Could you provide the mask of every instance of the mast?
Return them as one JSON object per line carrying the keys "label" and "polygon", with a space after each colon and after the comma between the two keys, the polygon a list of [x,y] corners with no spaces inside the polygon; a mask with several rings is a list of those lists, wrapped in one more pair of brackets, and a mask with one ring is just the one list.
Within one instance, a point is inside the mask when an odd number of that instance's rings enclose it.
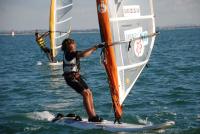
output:
{"label": "mast", "polygon": [[114,111],[115,113],[115,119],[118,120],[121,118],[122,114],[122,108],[120,104],[119,97],[119,87],[118,80],[117,67],[116,63],[114,50],[113,46],[111,46],[113,41],[112,40],[112,32],[111,32],[109,16],[108,9],[108,0],[96,0],[97,5],[97,9],[98,15],[99,25],[101,33],[102,42],[106,42],[106,46],[107,45],[111,47],[106,47],[104,53],[105,58],[104,61],[104,65],[106,69],[108,76],[110,91],[112,99]]}
{"label": "mast", "polygon": [[55,47],[56,46],[55,42],[56,44],[55,39],[55,34],[57,33],[51,31],[57,31],[55,30],[56,16],[56,0],[51,0],[50,11],[50,18],[49,23],[50,21],[49,28],[51,32],[50,33],[50,47],[52,52],[52,56],[55,58],[56,54],[56,50]]}

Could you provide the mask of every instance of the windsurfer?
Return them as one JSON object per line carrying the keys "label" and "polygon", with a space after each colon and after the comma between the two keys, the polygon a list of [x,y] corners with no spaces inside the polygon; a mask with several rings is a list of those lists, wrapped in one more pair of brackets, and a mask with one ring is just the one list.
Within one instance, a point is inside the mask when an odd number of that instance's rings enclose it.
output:
{"label": "windsurfer", "polygon": [[49,35],[49,32],[45,32],[45,33],[41,35],[37,32],[35,32],[35,39],[37,43],[41,49],[47,56],[47,58],[48,58],[50,62],[54,62],[54,59],[52,55],[51,50],[47,47],[46,47],[45,43],[45,39],[44,38]]}
{"label": "windsurfer", "polygon": [[82,78],[82,77],[80,74],[80,58],[84,58],[89,56],[95,51],[99,48],[103,47],[105,45],[101,44],[97,45],[90,48],[84,51],[77,51],[76,48],[76,44],[74,40],[69,38],[66,38],[62,43],[62,48],[61,48],[64,53],[63,60],[63,69],[64,73],[63,75],[67,84],[77,92],[82,95],[83,99],[83,103],[85,107],[86,111],[88,115],[88,121],[93,122],[102,122],[103,119],[98,116],[95,111],[93,101],[93,96],[91,91],[88,86]]}

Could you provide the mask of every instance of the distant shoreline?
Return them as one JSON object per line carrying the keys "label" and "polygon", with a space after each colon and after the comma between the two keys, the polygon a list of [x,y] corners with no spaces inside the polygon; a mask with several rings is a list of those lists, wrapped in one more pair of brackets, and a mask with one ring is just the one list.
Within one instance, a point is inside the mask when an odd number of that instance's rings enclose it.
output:
{"label": "distant shoreline", "polygon": [[[12,30],[7,30],[9,31],[0,31],[0,35],[11,35],[13,31],[14,31],[15,35],[34,35],[36,30],[23,30],[24,31],[20,30],[15,30],[17,31]],[[84,30],[72,30],[71,33],[99,33],[99,29],[86,29]],[[40,29],[42,30],[37,30],[39,33],[44,33],[48,31],[49,30]]]}
{"label": "distant shoreline", "polygon": [[200,28],[200,26],[196,25],[198,26],[176,26],[162,27],[157,27],[156,29],[164,30],[168,30],[181,29],[187,29]]}
{"label": "distant shoreline", "polygon": [[[23,30],[25,31],[19,30],[15,30],[17,31],[12,30],[8,30],[6,31],[0,31],[0,35],[11,35],[12,31],[13,31],[14,31],[16,35],[32,35],[34,34],[36,30]],[[200,28],[200,26],[171,26],[167,27],[158,27],[155,29],[162,30],[168,30],[183,29],[189,29],[196,28]],[[100,32],[99,29],[85,29],[81,30],[72,30],[71,33],[98,33]],[[45,30],[43,29],[41,30],[37,30],[39,32],[43,33],[49,30]]]}

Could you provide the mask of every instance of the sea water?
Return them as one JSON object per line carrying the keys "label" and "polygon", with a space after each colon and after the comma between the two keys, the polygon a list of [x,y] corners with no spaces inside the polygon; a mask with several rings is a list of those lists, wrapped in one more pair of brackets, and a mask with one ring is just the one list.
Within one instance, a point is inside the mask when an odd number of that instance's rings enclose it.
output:
{"label": "sea water", "polygon": [[[29,133],[34,134],[56,134],[79,133],[91,134],[98,133],[105,134],[110,132],[99,130],[82,130],[52,123],[49,121],[54,117],[56,113],[75,113],[85,117],[87,116],[82,104],[82,97],[65,84],[62,74],[62,66],[49,66],[45,55],[40,50],[36,43],[33,35],[25,36],[0,36],[0,134],[13,134],[11,133],[23,134]],[[133,89],[125,101],[123,107],[124,111],[123,118],[123,122],[141,124],[153,124],[162,123],[171,120],[176,122],[175,126],[162,133],[185,134],[200,134],[200,29],[190,29],[181,29],[161,30],[159,36],[157,36],[155,44],[149,63],[149,68],[145,68],[135,85]],[[85,79],[93,93],[96,112],[105,119],[110,120],[114,120],[112,106],[106,74],[103,67],[100,63],[100,55],[101,49],[81,61],[81,71]],[[76,40],[79,51],[90,47],[96,43],[100,42],[100,33],[73,33],[72,37]]]}

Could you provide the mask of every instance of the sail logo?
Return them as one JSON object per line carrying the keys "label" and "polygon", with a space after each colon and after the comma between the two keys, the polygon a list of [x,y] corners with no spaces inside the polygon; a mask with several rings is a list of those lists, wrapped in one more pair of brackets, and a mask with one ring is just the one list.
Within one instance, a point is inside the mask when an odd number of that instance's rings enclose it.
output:
{"label": "sail logo", "polygon": [[142,32],[142,27],[137,27],[139,28],[136,28],[124,31],[125,39],[126,41],[131,40],[135,38],[141,37],[140,36],[140,35]]}
{"label": "sail logo", "polygon": [[123,12],[125,17],[131,17],[140,16],[140,6],[138,5],[133,5],[129,6],[123,6]]}
{"label": "sail logo", "polygon": [[143,40],[141,39],[139,39],[135,41],[134,46],[134,50],[135,54],[137,57],[141,57],[144,53],[144,49]]}
{"label": "sail logo", "polygon": [[[142,27],[139,27],[137,28],[124,31],[125,39],[126,41],[131,40],[133,40],[134,43],[133,45],[134,45],[131,50],[131,52],[135,54],[136,57],[140,57],[143,56],[145,47],[146,42],[147,44],[146,40],[141,39],[137,39],[136,38],[142,37],[141,36],[141,34],[147,34],[145,33],[147,32],[143,33],[142,31]],[[135,40],[134,41],[135,38],[137,40]]]}
{"label": "sail logo", "polygon": [[107,9],[106,4],[105,6],[104,1],[100,1],[102,2],[98,5],[98,12],[101,13],[105,13]]}

